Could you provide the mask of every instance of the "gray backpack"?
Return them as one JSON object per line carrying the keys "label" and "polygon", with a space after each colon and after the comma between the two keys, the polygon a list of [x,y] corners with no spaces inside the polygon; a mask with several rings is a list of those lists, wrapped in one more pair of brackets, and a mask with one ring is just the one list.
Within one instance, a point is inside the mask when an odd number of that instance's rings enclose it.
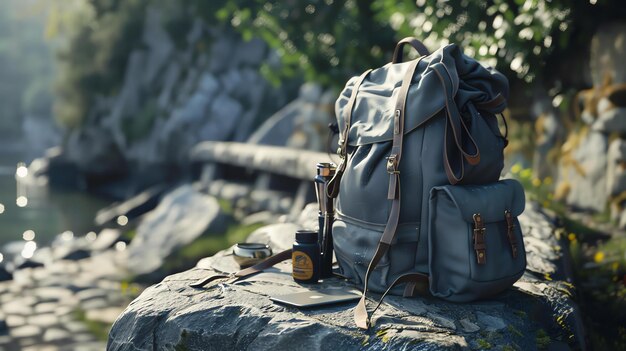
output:
{"label": "gray backpack", "polygon": [[[340,130],[339,151],[342,161],[329,187],[330,196],[337,197],[333,235],[334,251],[343,275],[363,285],[363,295],[355,311],[355,322],[361,329],[370,326],[365,296],[368,291],[410,296],[426,288],[432,295],[451,301],[463,302],[491,296],[511,286],[523,273],[526,263],[521,230],[517,218],[525,207],[524,193],[519,183],[513,180],[498,181],[503,167],[503,150],[507,143],[498,126],[497,115],[505,109],[509,83],[501,73],[481,65],[452,43],[431,54],[415,38],[406,38],[397,45],[392,63],[350,79],[336,102],[336,113]],[[411,44],[423,56],[408,62],[402,62],[402,47]]]}

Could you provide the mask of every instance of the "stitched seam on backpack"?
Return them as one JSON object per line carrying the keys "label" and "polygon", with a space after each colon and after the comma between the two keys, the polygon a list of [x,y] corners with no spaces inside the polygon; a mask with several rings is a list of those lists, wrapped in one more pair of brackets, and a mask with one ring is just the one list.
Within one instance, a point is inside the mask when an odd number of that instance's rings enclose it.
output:
{"label": "stitched seam on backpack", "polygon": [[[378,223],[368,222],[348,215],[344,214],[337,210],[335,212],[336,218],[344,221],[351,224],[370,230],[384,229],[387,225],[384,223]],[[401,228],[405,226],[416,226],[421,227],[421,222],[404,222],[400,224],[399,223],[398,228]],[[368,228],[369,227],[376,227],[376,229]]]}

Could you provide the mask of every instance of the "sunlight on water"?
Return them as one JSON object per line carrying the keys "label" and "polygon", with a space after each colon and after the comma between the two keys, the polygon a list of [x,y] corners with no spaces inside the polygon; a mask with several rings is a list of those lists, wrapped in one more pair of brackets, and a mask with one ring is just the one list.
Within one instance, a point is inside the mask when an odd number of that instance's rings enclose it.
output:
{"label": "sunlight on water", "polygon": [[32,230],[26,230],[23,234],[23,239],[26,241],[30,241],[34,240],[35,236],[35,232]]}
{"label": "sunlight on water", "polygon": [[74,235],[75,234],[71,231],[66,231],[61,234],[61,239],[64,241],[69,241],[73,239]]}
{"label": "sunlight on water", "polygon": [[28,198],[24,196],[18,196],[16,200],[16,205],[19,207],[26,207],[28,204]]}
{"label": "sunlight on water", "polygon": [[122,215],[117,218],[117,223],[121,226],[126,226],[124,225],[128,224],[128,220],[127,216]]}
{"label": "sunlight on water", "polygon": [[28,241],[24,246],[24,247],[21,253],[22,257],[26,258],[27,259],[32,258],[37,248],[37,246],[36,242],[32,241]]}
{"label": "sunlight on water", "polygon": [[126,248],[126,243],[122,241],[118,241],[115,245],[115,249],[120,252],[125,250]]}
{"label": "sunlight on water", "polygon": [[5,210],[5,206],[4,205],[0,203],[0,214],[4,213]]}
{"label": "sunlight on water", "polygon": [[97,234],[95,232],[91,231],[85,235],[85,239],[89,241],[95,241],[97,237]]}
{"label": "sunlight on water", "polygon": [[28,174],[28,169],[25,165],[24,163],[19,163],[17,168],[16,171],[16,177],[23,178],[27,176]]}

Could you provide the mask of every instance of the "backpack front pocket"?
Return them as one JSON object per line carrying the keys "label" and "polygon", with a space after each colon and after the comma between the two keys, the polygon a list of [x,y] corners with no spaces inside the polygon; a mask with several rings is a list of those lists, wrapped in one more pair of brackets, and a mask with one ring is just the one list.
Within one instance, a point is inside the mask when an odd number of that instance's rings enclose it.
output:
{"label": "backpack front pocket", "polygon": [[[376,248],[384,230],[384,225],[377,225],[356,220],[339,213],[333,224],[333,240],[335,254],[340,267],[341,274],[351,279],[358,285],[363,285],[368,266],[374,255]],[[383,257],[378,265],[370,274],[368,289],[374,292],[382,293],[386,290],[391,282],[399,276],[412,270],[415,262],[415,253],[419,239],[419,223],[405,223],[399,225],[396,236],[389,250]],[[402,293],[399,288],[391,292],[397,295]]]}
{"label": "backpack front pocket", "polygon": [[526,267],[526,259],[521,229],[517,217],[524,209],[524,193],[520,184],[513,180],[504,180],[492,184],[465,186],[446,186],[436,187],[431,190],[429,205],[429,258],[430,290],[433,295],[452,301],[469,301],[491,296],[505,290],[521,277]]}

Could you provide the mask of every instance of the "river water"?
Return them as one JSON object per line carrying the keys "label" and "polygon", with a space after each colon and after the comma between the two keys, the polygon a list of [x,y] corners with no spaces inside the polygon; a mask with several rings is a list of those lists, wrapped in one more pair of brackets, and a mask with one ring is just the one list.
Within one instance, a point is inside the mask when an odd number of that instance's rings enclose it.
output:
{"label": "river water", "polygon": [[13,143],[9,145],[0,145],[0,253],[7,250],[6,244],[10,242],[17,242],[29,240],[34,241],[37,247],[41,247],[50,243],[57,234],[70,231],[75,235],[82,235],[94,229],[93,220],[97,211],[111,202],[84,192],[66,189],[50,189],[44,184],[30,184],[26,186],[16,181],[17,177],[16,172],[18,164],[26,160],[27,150]]}

